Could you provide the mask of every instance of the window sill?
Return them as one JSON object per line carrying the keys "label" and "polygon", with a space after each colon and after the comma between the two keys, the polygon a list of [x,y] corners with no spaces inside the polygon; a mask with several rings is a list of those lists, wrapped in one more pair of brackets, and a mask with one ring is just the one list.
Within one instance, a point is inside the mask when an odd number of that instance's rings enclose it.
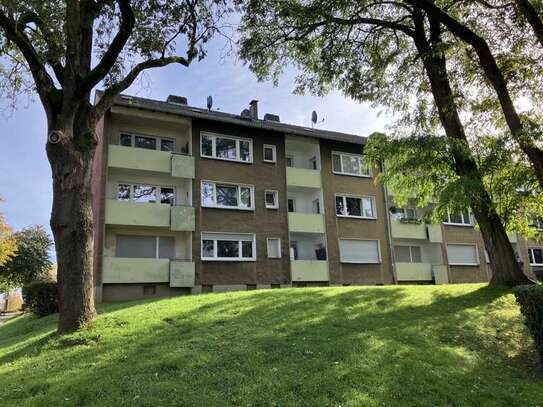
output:
{"label": "window sill", "polygon": [[265,206],[266,209],[274,210],[278,210],[280,208],[277,206]]}
{"label": "window sill", "polygon": [[474,225],[472,224],[454,223],[447,222],[443,222],[444,225],[448,226],[452,226],[469,227],[474,227]]}
{"label": "window sill", "polygon": [[221,206],[201,205],[202,208],[216,209],[227,210],[247,211],[253,211],[255,210],[254,207],[248,208],[237,207]]}
{"label": "window sill", "polygon": [[344,173],[333,171],[333,174],[343,176],[350,176],[360,178],[366,178],[370,179],[373,177],[372,174],[368,175],[361,175],[346,173]]}
{"label": "window sill", "polygon": [[234,159],[230,159],[226,158],[215,157],[200,155],[201,158],[206,159],[222,161],[237,163],[246,164],[253,164],[253,160],[251,159],[250,161],[246,161]]}
{"label": "window sill", "polygon": [[276,161],[264,160],[262,161],[265,163],[271,164],[275,164],[277,163]]}
{"label": "window sill", "polygon": [[367,264],[381,264],[381,261],[371,262],[352,261],[341,260],[340,259],[340,263],[349,264],[360,264],[362,265]]}
{"label": "window sill", "polygon": [[202,261],[207,262],[255,262],[257,258],[201,258]]}
{"label": "window sill", "polygon": [[355,219],[368,220],[375,220],[378,218],[374,217],[357,216],[343,215],[335,215],[339,218]]}
{"label": "window sill", "polygon": [[458,266],[475,267],[479,267],[480,265],[480,263],[475,263],[477,264],[471,263],[449,263],[449,266]]}
{"label": "window sill", "polygon": [[543,267],[543,263],[530,263],[529,265],[532,267]]}

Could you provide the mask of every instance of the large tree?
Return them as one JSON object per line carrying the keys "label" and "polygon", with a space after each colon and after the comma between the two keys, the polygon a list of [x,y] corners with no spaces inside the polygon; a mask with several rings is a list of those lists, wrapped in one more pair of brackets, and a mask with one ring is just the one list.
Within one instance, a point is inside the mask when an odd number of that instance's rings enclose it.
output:
{"label": "large tree", "polygon": [[[12,235],[13,231],[11,227],[7,223],[3,215],[0,213],[0,267],[16,252],[16,242]],[[0,202],[2,201],[0,197]]]}
{"label": "large tree", "polygon": [[448,42],[444,40],[442,23],[439,19],[419,6],[402,2],[352,2],[344,0],[327,1],[249,1],[242,22],[241,55],[260,78],[277,78],[286,63],[294,63],[302,71],[298,79],[298,91],[310,90],[320,95],[333,87],[339,87],[348,95],[358,100],[368,100],[387,105],[397,112],[403,112],[400,123],[416,132],[435,131],[436,118],[440,123],[443,131],[448,140],[446,153],[450,156],[452,169],[461,181],[462,191],[469,199],[469,204],[479,225],[491,262],[493,271],[492,284],[511,286],[529,281],[517,263],[514,252],[472,153],[460,116],[458,92],[453,83],[447,66]]}
{"label": "large tree", "polygon": [[[174,64],[186,67],[195,59],[205,57],[204,44],[219,30],[218,21],[230,10],[222,0],[0,0],[0,48],[4,65],[1,71],[3,90],[13,95],[27,88],[29,75],[47,116],[47,155],[52,168],[53,182],[53,201],[51,224],[57,254],[60,303],[59,332],[63,333],[75,330],[95,317],[92,270],[93,232],[91,198],[92,161],[98,141],[95,130],[97,123],[112,104],[118,94],[129,87],[144,70]],[[91,102],[91,91],[100,84],[105,92],[94,106]]]}

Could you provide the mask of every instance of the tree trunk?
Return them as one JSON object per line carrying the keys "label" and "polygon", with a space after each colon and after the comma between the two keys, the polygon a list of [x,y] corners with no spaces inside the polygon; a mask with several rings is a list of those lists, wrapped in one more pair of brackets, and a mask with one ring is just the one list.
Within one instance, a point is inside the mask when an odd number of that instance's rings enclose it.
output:
{"label": "tree trunk", "polygon": [[92,261],[93,263],[93,231],[91,197],[92,159],[95,149],[94,145],[88,142],[89,136],[92,132],[88,130],[88,126],[79,126],[75,124],[76,120],[72,119],[60,119],[60,123],[49,127],[50,135],[52,130],[59,130],[63,133],[60,143],[47,143],[47,153],[51,165],[53,178],[53,203],[51,219],[51,226],[54,238],[58,265],[57,274],[59,290],[59,313],[58,332],[62,334],[74,331],[84,326],[94,318],[95,314]]}
{"label": "tree trunk", "polygon": [[497,285],[513,286],[531,282],[521,270],[504,228],[484,184],[476,163],[469,149],[469,145],[458,112],[449,80],[446,64],[446,58],[442,52],[443,46],[439,37],[440,31],[438,22],[430,17],[430,42],[426,36],[426,32],[422,18],[422,13],[415,17],[415,31],[414,42],[421,56],[425,70],[429,80],[441,123],[448,138],[455,141],[451,149],[455,164],[455,170],[458,175],[468,181],[472,189],[469,196],[470,206],[479,225],[484,242],[489,255],[493,274],[490,284]]}

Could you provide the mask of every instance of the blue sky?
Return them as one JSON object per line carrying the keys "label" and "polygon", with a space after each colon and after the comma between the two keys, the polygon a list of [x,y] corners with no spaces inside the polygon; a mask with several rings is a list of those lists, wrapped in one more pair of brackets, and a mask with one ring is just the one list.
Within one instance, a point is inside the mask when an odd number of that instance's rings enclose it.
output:
{"label": "blue sky", "polygon": [[[292,95],[294,72],[289,69],[281,79],[279,86],[274,88],[271,83],[258,83],[250,70],[232,56],[224,57],[220,44],[214,43],[211,47],[206,59],[187,68],[175,66],[149,71],[125,93],[164,100],[170,94],[185,95],[192,106],[205,107],[207,95],[213,95],[214,107],[226,112],[237,113],[247,107],[251,99],[258,99],[260,116],[267,112],[280,115],[281,121],[310,127],[311,110],[316,110],[325,121],[317,126],[326,129],[367,135],[375,131],[383,131],[387,122],[385,115],[378,116],[379,110],[370,108],[369,104],[360,104],[344,97],[339,93],[333,93],[322,98]],[[17,229],[30,225],[39,224],[48,226],[52,200],[51,174],[45,151],[46,129],[45,115],[37,97],[33,101],[22,98],[16,111],[0,115],[2,126],[0,133],[0,195],[6,201],[0,204],[0,212],[6,216],[8,223]]]}

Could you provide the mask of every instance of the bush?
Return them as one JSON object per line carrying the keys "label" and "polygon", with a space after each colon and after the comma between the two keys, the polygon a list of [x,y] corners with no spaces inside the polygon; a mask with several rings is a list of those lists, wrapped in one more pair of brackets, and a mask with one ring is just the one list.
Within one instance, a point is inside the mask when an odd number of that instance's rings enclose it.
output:
{"label": "bush", "polygon": [[25,304],[33,313],[39,316],[44,316],[58,312],[58,289],[57,282],[53,281],[35,281],[23,287],[23,296]]}
{"label": "bush", "polygon": [[535,344],[539,357],[539,363],[541,368],[543,368],[543,285],[526,285],[522,286],[519,286],[514,289],[514,293],[517,301],[520,306],[521,311],[524,316],[525,323],[534,339]]}

